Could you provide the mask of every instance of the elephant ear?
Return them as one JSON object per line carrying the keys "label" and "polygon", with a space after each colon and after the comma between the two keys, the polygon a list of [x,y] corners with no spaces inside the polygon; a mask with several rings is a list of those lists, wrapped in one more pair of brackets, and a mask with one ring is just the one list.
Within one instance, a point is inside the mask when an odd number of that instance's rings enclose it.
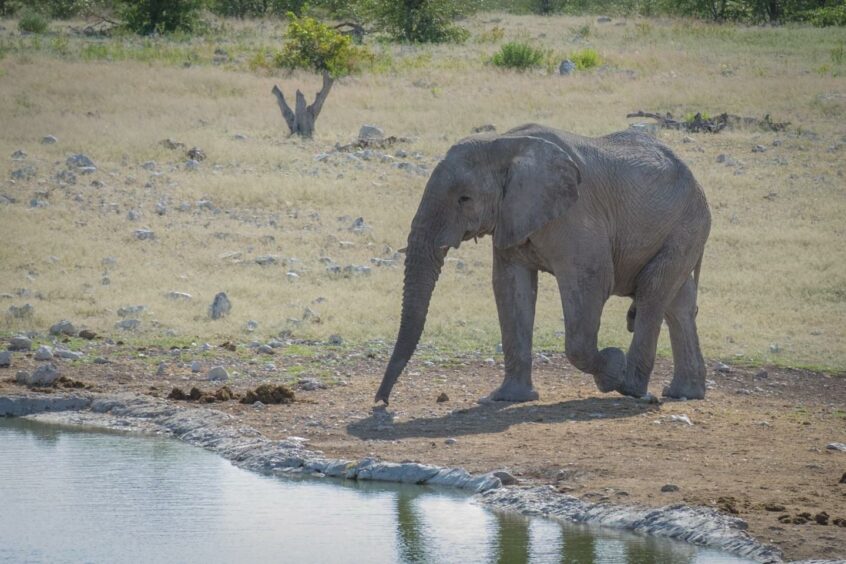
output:
{"label": "elephant ear", "polygon": [[537,137],[505,137],[494,140],[493,144],[511,158],[507,165],[507,170],[497,224],[494,233],[494,243],[497,248],[503,249],[522,244],[533,233],[565,213],[578,199],[578,186],[582,180],[580,170],[570,155],[556,144]]}

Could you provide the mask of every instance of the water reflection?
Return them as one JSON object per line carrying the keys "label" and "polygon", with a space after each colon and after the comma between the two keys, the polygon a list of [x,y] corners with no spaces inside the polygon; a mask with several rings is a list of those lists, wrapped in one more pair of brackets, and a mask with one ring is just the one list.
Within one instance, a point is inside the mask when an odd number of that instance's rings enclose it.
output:
{"label": "water reflection", "polygon": [[592,564],[626,562],[668,564],[718,561],[724,556],[676,543],[559,524],[552,521],[488,511],[456,492],[421,487],[263,477],[240,470],[214,455],[164,438],[81,432],[26,421],[0,419],[0,541],[0,562],[13,561],[79,562],[170,561],[203,563],[243,561],[408,563],[451,562]]}

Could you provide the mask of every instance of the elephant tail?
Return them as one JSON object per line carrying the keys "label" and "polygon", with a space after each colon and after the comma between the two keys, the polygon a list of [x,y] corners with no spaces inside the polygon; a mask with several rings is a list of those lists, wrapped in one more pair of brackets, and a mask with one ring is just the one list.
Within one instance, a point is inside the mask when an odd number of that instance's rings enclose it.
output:
{"label": "elephant tail", "polygon": [[697,292],[698,293],[700,275],[704,254],[704,249],[702,253],[696,263],[693,271],[694,281]]}

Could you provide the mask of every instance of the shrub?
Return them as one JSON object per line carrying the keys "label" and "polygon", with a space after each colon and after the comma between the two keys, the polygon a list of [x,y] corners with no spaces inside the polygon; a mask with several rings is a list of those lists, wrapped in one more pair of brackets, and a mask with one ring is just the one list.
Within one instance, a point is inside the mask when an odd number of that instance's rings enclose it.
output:
{"label": "shrub", "polygon": [[166,1],[158,0],[126,0],[120,11],[126,27],[133,32],[143,34],[181,32],[188,32],[195,31],[200,25],[200,11],[204,4],[204,0],[170,0]]}
{"label": "shrub", "polygon": [[578,70],[587,70],[601,65],[603,61],[599,54],[595,49],[587,48],[575,52],[570,55],[570,60],[572,60]]}
{"label": "shrub", "polygon": [[542,66],[546,53],[542,50],[535,48],[527,43],[519,42],[508,42],[501,47],[500,51],[494,54],[491,61],[495,66],[523,70]]}
{"label": "shrub", "polygon": [[846,5],[823,7],[808,11],[804,13],[804,19],[816,27],[842,26],[846,26]]}
{"label": "shrub", "polygon": [[36,33],[44,33],[48,27],[48,21],[43,15],[33,10],[27,10],[22,14],[18,24],[19,30],[23,32]]}
{"label": "shrub", "polygon": [[289,13],[290,22],[285,43],[281,51],[276,54],[274,59],[277,66],[290,69],[299,68],[318,71],[328,71],[333,78],[357,72],[365,61],[372,59],[372,55],[366,48],[353,45],[352,38],[342,34],[328,26],[310,17],[299,18],[292,13]]}
{"label": "shrub", "polygon": [[248,17],[262,17],[268,15],[284,15],[290,12],[301,15],[307,5],[307,0],[212,0],[210,4],[210,9],[215,13],[222,16],[243,18]]}
{"label": "shrub", "polygon": [[364,18],[372,21],[379,30],[387,32],[394,40],[417,43],[465,42],[470,35],[467,30],[454,24],[454,20],[473,11],[476,7],[474,0],[363,0],[361,12]]}

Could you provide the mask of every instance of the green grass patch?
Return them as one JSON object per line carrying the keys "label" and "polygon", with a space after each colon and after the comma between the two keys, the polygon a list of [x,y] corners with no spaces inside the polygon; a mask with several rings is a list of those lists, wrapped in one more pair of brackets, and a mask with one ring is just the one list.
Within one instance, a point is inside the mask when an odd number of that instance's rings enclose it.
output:
{"label": "green grass patch", "polygon": [[490,61],[494,66],[522,71],[538,68],[542,66],[546,57],[546,51],[542,50],[524,42],[508,42],[502,46],[498,52],[493,55]]}

